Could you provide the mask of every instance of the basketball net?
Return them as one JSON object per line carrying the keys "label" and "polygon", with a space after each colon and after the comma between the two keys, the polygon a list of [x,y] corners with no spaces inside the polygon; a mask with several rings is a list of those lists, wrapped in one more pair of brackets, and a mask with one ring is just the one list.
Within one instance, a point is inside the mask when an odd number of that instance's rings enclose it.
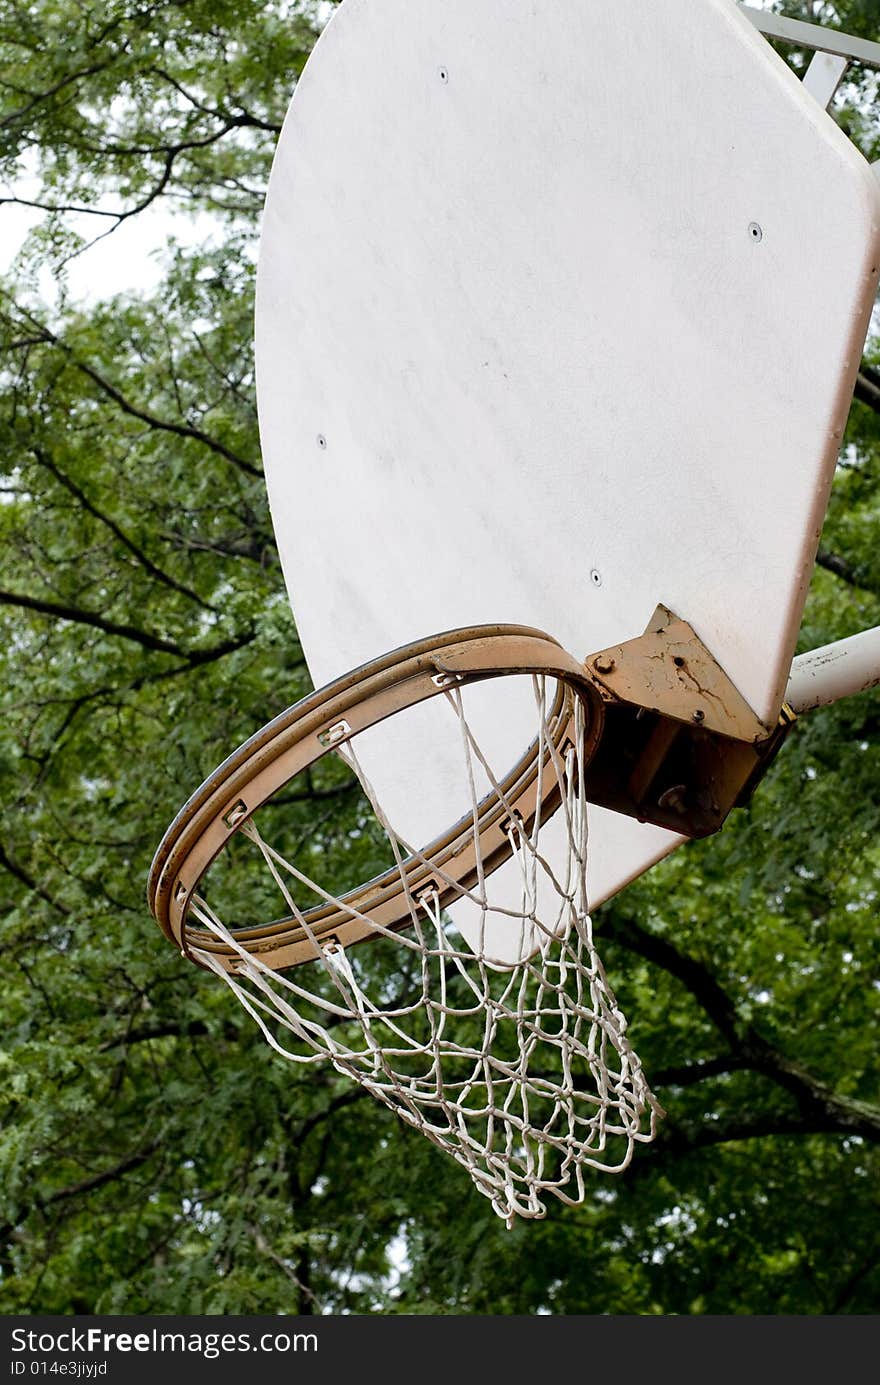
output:
{"label": "basketball net", "polygon": [[[505,829],[519,874],[519,904],[493,899],[492,878],[478,855],[476,884],[458,890],[480,910],[480,946],[468,946],[455,924],[454,911],[440,909],[437,883],[415,895],[408,889],[405,862],[426,858],[403,841],[387,818],[351,742],[337,750],[357,775],[390,844],[407,896],[410,923],[401,931],[374,926],[371,942],[347,949],[316,937],[294,892],[303,887],[359,919],[358,911],[308,877],[264,840],[252,818],[242,829],[313,947],[315,961],[280,974],[242,945],[200,894],[192,900],[191,911],[204,928],[238,956],[234,975],[210,951],[193,949],[193,957],[224,979],[278,1054],[297,1065],[328,1061],[460,1163],[510,1228],[516,1219],[546,1216],[548,1195],[575,1206],[587,1196],[586,1169],[619,1174],[629,1166],[636,1144],[652,1141],[663,1110],[650,1091],[595,946],[587,902],[587,805],[584,793],[584,717],[577,704],[572,743],[558,750],[548,725],[545,678],[534,677],[540,772],[556,776],[567,847],[551,863],[541,851],[541,791],[535,821],[528,825],[512,810]],[[478,766],[503,807],[506,795],[477,744],[464,712],[460,688],[445,692],[460,725],[476,844],[479,840]],[[484,945],[489,923],[501,917],[520,933],[521,959],[508,966],[488,959]],[[434,869],[440,884],[450,878]]]}

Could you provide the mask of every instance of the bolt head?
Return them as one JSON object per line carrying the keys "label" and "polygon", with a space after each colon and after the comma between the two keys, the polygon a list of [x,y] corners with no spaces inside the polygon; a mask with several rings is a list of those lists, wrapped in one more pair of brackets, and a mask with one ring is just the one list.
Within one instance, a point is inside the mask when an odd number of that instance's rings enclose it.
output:
{"label": "bolt head", "polygon": [[615,663],[614,659],[608,656],[599,656],[594,661],[593,665],[596,671],[601,674],[609,674],[615,669]]}

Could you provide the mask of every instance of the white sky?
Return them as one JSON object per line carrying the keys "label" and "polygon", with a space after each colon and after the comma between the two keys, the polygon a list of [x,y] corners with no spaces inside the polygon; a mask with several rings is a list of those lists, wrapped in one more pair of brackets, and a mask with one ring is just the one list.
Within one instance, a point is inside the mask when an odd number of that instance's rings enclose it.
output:
{"label": "white sky", "polygon": [[[205,213],[194,216],[161,200],[124,223],[117,230],[68,264],[67,277],[70,295],[77,302],[95,301],[128,291],[152,292],[161,284],[163,276],[161,261],[169,236],[185,246],[195,246],[208,242],[222,223]],[[35,209],[6,204],[0,207],[0,275],[9,272],[28,232],[39,223],[45,214]],[[65,221],[90,240],[110,223],[99,217],[71,217]],[[36,200],[39,196],[39,184],[35,177],[25,176],[14,190],[15,194]],[[51,276],[47,270],[40,280],[40,288],[48,301],[56,298]],[[319,24],[325,24],[335,11],[333,5],[325,3],[318,6]],[[0,185],[0,195],[9,195],[14,189]]]}
{"label": "white sky", "polygon": [[[124,223],[111,234],[68,263],[67,276],[71,297],[79,301],[92,301],[130,290],[149,292],[157,288],[163,277],[161,257],[170,236],[186,245],[198,245],[211,238],[220,223],[205,213],[194,217],[157,203]],[[0,208],[0,274],[8,273],[28,232],[40,222],[44,214],[34,209],[7,204]],[[69,224],[90,238],[100,233],[108,224],[104,218],[82,216],[68,218]],[[50,273],[46,271],[40,284],[48,299],[54,297]],[[29,188],[20,195],[34,195]]]}

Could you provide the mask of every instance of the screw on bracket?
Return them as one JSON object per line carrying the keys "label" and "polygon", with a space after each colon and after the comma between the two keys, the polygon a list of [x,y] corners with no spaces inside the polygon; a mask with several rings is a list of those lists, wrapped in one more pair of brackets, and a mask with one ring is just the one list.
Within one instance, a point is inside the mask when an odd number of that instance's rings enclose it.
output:
{"label": "screw on bracket", "polygon": [[593,664],[596,671],[601,674],[610,674],[615,668],[615,661],[612,657],[605,655],[601,655],[594,659]]}

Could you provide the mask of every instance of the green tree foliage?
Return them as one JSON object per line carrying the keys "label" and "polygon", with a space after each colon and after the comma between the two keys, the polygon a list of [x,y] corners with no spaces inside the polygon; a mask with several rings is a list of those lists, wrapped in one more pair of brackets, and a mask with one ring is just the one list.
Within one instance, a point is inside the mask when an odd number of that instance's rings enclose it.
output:
{"label": "green tree foliage", "polygon": [[[3,967],[0,1038],[0,1304],[2,1312],[264,1313],[867,1313],[880,1302],[877,889],[880,863],[880,696],[870,692],[804,719],[754,801],[714,840],[688,846],[597,914],[598,937],[639,1053],[668,1113],[661,1135],[617,1182],[598,1179],[586,1204],[507,1231],[458,1167],[332,1070],[281,1063],[217,979],[184,964],[149,919],[143,893],[152,852],[183,797],[239,742],[310,687],[278,567],[261,475],[252,365],[253,251],[269,163],[289,95],[329,7],[296,0],[6,0],[0,7],[0,162],[8,193],[45,211],[0,296],[3,402],[0,414],[0,902]],[[804,649],[880,622],[880,360],[869,352],[863,363],[803,628]],[[169,249],[161,292],[78,306],[66,291],[65,268],[91,241],[156,203],[213,213],[224,231],[209,249]],[[340,771],[298,785],[287,810],[304,849],[317,845],[339,879],[363,804]],[[853,68],[840,117],[867,152],[877,158],[876,79]],[[876,37],[876,5],[787,5],[786,12]]]}

